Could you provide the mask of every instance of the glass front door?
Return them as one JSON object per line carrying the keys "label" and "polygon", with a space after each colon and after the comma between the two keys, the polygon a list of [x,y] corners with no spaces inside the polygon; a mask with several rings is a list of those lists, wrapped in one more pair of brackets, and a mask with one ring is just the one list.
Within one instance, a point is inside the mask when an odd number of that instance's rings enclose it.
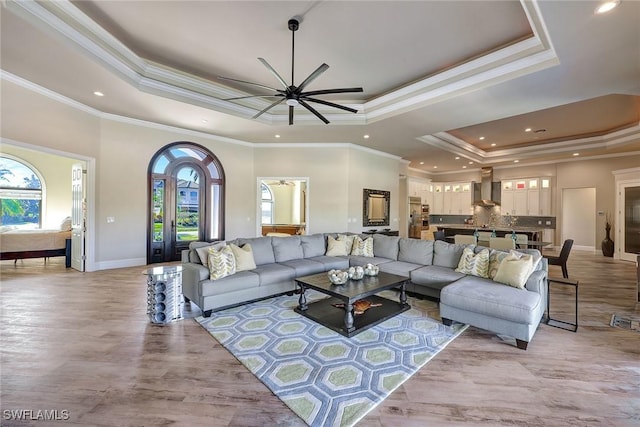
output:
{"label": "glass front door", "polygon": [[623,195],[624,205],[623,209],[624,215],[624,227],[622,231],[623,237],[622,258],[632,261],[636,260],[637,254],[640,254],[640,186],[628,186],[624,188],[624,197]]}

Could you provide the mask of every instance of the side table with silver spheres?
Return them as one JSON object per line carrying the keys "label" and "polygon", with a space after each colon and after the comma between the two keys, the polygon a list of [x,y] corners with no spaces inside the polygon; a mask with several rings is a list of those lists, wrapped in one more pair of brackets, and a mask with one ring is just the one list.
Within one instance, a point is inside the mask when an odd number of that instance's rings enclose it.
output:
{"label": "side table with silver spheres", "polygon": [[182,266],[158,266],[143,271],[143,274],[147,275],[147,314],[151,323],[163,325],[176,320],[182,319],[184,300],[182,292]]}

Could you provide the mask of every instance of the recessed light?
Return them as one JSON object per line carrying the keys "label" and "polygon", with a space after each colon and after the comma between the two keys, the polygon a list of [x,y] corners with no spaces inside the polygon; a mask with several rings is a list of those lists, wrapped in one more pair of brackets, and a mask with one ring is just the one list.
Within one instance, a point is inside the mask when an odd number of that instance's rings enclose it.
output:
{"label": "recessed light", "polygon": [[497,144],[496,143],[492,143],[491,146],[491,147],[495,147]]}
{"label": "recessed light", "polygon": [[103,95],[105,94],[99,91],[94,91],[93,94],[96,96],[101,97],[105,96]]}
{"label": "recessed light", "polygon": [[364,140],[365,139],[368,139],[370,136],[367,134],[363,135]]}
{"label": "recessed light", "polygon": [[424,162],[423,161],[418,164],[423,165],[424,165]]}
{"label": "recessed light", "polygon": [[484,140],[485,138],[486,137],[483,136],[479,137],[479,140]]}
{"label": "recessed light", "polygon": [[619,5],[620,1],[618,0],[610,0],[602,3],[598,6],[596,7],[595,12],[597,14],[602,14],[606,13],[610,11]]}
{"label": "recessed light", "polygon": [[439,167],[435,165],[434,164],[433,168],[436,169]]}
{"label": "recessed light", "polygon": [[468,167],[464,165],[463,164],[462,168],[465,169]]}
{"label": "recessed light", "polygon": [[458,160],[461,158],[458,156],[454,158],[456,159],[454,160]]}
{"label": "recessed light", "polygon": [[532,128],[527,128],[526,127],[525,132],[531,132],[532,130]]}
{"label": "recessed light", "polygon": [[470,165],[474,163],[471,161],[468,162],[469,166]]}
{"label": "recessed light", "polygon": [[276,133],[275,138],[280,138],[280,136],[281,135],[277,134]]}
{"label": "recessed light", "polygon": [[514,160],[514,163],[519,163],[519,160]]}
{"label": "recessed light", "polygon": [[575,152],[577,153],[573,153],[573,156],[578,156],[581,154],[579,153]]}
{"label": "recessed light", "polygon": [[202,119],[202,123],[206,123],[204,124],[208,123],[208,120],[207,119]]}

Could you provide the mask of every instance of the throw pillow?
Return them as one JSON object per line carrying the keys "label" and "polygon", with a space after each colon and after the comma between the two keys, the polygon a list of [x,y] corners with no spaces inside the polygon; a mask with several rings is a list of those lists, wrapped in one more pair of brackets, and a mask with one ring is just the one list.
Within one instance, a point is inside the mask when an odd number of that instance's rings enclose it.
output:
{"label": "throw pillow", "polygon": [[509,257],[509,252],[492,249],[490,250],[489,261],[488,278],[494,279],[500,264],[508,255]]}
{"label": "throw pillow", "polygon": [[489,249],[483,249],[476,254],[474,251],[473,246],[464,247],[463,253],[460,259],[458,266],[454,271],[484,278],[488,278],[489,262]]}
{"label": "throw pillow", "polygon": [[60,229],[62,231],[71,231],[72,229],[72,218],[69,216],[68,216],[61,222]]}
{"label": "throw pillow", "polygon": [[354,235],[349,235],[339,234],[338,236],[338,240],[341,240],[346,241],[346,245],[347,255],[351,253],[353,245],[354,240],[356,236]]}
{"label": "throw pillow", "polygon": [[532,255],[523,253],[515,250],[510,250],[510,253],[518,259],[530,259],[531,261],[531,268],[527,275],[529,275],[532,273],[536,265],[536,261]]}
{"label": "throw pillow", "polygon": [[197,254],[200,260],[201,264],[208,268],[209,265],[209,249],[212,248],[219,250],[227,244],[224,242],[219,242],[214,244],[195,248]]}
{"label": "throw pillow", "polygon": [[347,251],[347,241],[333,238],[332,236],[328,236],[327,241],[327,249],[325,255],[328,256],[346,256],[350,253]]}
{"label": "throw pillow", "polygon": [[219,250],[213,247],[210,247],[209,252],[209,257],[208,261],[210,274],[210,280],[217,280],[235,273],[236,271],[236,264],[233,252],[229,246],[225,246]]}
{"label": "throw pillow", "polygon": [[241,247],[234,244],[229,245],[233,253],[235,259],[236,265],[236,272],[250,270],[257,268],[255,262],[251,245],[247,243]]}
{"label": "throw pillow", "polygon": [[351,255],[369,257],[374,257],[373,248],[373,238],[369,237],[364,240],[358,236],[355,236],[351,253]]}
{"label": "throw pillow", "polygon": [[525,285],[532,268],[532,257],[522,257],[518,259],[515,255],[510,253],[501,263],[495,276],[494,279],[497,282],[521,289],[525,289]]}

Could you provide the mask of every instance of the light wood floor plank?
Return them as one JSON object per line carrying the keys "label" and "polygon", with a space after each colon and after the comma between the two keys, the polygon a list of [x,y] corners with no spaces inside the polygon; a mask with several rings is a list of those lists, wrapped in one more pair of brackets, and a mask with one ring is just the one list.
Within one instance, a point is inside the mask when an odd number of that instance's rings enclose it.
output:
{"label": "light wood floor plank", "polygon": [[[1,284],[1,409],[69,410],[71,425],[120,426],[132,425],[225,426],[301,426],[305,424],[191,318],[163,326],[150,325],[146,316],[146,284],[142,266],[83,274],[63,267],[63,258],[51,258],[45,265],[41,259],[0,262]],[[580,325],[577,334],[541,324],[527,351],[516,349],[514,340],[471,327],[363,419],[362,426],[466,426],[470,425],[583,426],[640,426],[640,333],[608,326],[612,313],[640,317],[640,308],[636,302],[635,265],[587,252],[573,251],[569,263],[570,276],[580,281]],[[573,315],[573,288],[554,286],[552,305],[554,317],[571,320]],[[438,317],[437,305],[423,300],[432,315]],[[561,270],[552,265],[551,274],[559,278]],[[195,305],[187,315],[192,317],[200,313]],[[18,425],[49,425],[35,421]],[[13,422],[2,419],[3,426]]]}

